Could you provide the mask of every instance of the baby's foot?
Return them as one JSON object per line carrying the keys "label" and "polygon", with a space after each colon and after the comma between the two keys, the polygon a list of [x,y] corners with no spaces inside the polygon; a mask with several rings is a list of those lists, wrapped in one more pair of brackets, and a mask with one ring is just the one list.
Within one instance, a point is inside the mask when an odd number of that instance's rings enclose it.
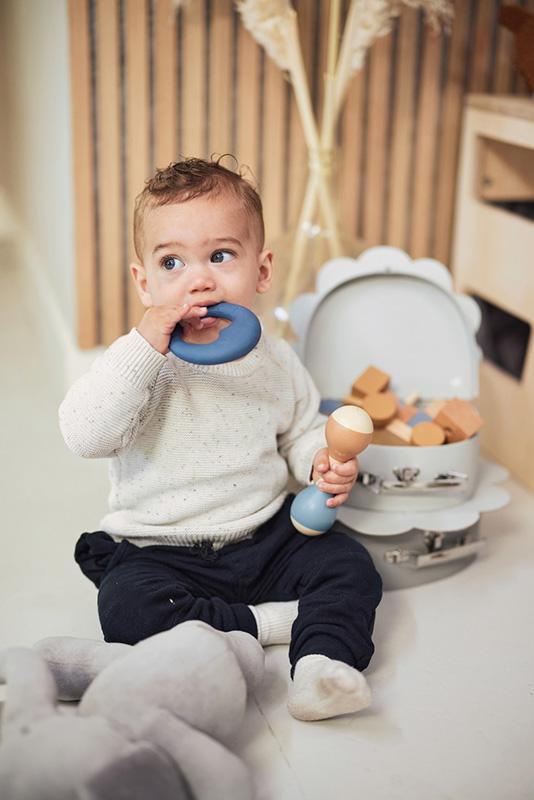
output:
{"label": "baby's foot", "polygon": [[371,693],[365,677],[357,670],[342,662],[320,655],[309,655],[302,658],[297,662],[292,683],[290,685],[288,699],[288,709],[295,718],[307,721],[324,719],[361,710],[371,703]]}

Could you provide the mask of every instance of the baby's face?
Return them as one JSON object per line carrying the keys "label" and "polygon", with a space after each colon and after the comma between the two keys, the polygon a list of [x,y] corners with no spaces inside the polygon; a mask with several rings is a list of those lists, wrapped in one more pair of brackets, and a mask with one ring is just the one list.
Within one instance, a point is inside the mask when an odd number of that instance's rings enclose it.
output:
{"label": "baby's face", "polygon": [[[207,306],[224,301],[252,308],[256,293],[267,292],[271,281],[272,253],[262,249],[253,222],[241,203],[229,193],[216,196],[205,195],[183,202],[179,202],[148,209],[143,220],[143,264],[130,266],[142,302],[145,307],[164,305],[180,305]],[[209,311],[207,317],[183,322],[185,340],[193,342],[206,343],[216,340],[220,329],[227,323],[223,320],[209,316]]]}

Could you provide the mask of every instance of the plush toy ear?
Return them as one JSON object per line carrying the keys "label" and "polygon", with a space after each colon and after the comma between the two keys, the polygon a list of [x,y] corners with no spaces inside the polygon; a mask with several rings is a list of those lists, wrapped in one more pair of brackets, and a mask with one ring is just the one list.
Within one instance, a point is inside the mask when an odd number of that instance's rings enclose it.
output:
{"label": "plush toy ear", "polygon": [[98,771],[75,791],[77,800],[117,800],[122,797],[131,800],[145,800],[152,797],[162,800],[197,800],[177,767],[159,750],[146,743],[134,744],[126,754],[118,758]]}
{"label": "plush toy ear", "polygon": [[107,643],[102,641],[63,636],[64,637],[48,637],[37,642],[33,647],[45,660],[54,677],[57,686],[59,699],[68,701],[79,700],[96,676],[111,663],[118,658],[129,653],[132,649],[130,645],[118,643]]}
{"label": "plush toy ear", "polygon": [[41,655],[28,648],[11,648],[0,653],[0,683],[7,683],[6,698],[2,717],[3,725],[3,735],[8,738],[12,728],[17,734],[20,727],[25,721],[29,723],[40,718],[51,715],[55,712],[57,696],[56,686],[52,675],[45,661]]}

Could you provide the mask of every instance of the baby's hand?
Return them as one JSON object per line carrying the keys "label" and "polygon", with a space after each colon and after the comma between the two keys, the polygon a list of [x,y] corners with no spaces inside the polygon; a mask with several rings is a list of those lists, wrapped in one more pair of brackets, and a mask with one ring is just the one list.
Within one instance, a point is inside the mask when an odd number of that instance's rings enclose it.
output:
{"label": "baby's hand", "polygon": [[138,332],[151,344],[154,349],[163,354],[167,353],[169,349],[170,338],[178,322],[184,319],[195,319],[206,315],[207,307],[199,307],[185,304],[174,306],[153,306],[148,308],[137,328]]}
{"label": "baby's hand", "polygon": [[322,448],[316,453],[313,463],[312,479],[319,490],[336,495],[327,501],[328,507],[338,507],[346,501],[350,492],[354,486],[358,473],[358,466],[357,459],[354,458],[344,463],[336,463],[332,469],[330,466],[327,448]]}

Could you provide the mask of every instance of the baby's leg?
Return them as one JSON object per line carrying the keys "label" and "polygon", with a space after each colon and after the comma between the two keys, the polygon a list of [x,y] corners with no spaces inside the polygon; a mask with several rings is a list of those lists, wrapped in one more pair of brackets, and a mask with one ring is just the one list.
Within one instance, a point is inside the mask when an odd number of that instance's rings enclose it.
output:
{"label": "baby's leg", "polygon": [[191,548],[152,547],[148,548],[131,547],[125,550],[124,557],[105,573],[100,584],[98,603],[100,622],[106,641],[133,644],[154,634],[169,629],[186,620],[200,620],[221,631],[241,630],[256,637],[257,629],[253,611],[243,602],[234,602],[235,577],[218,568],[216,561],[209,560]]}
{"label": "baby's leg", "polygon": [[370,703],[370,692],[365,679],[361,673],[368,665],[374,651],[372,636],[376,608],[381,598],[381,580],[366,550],[354,540],[342,532],[333,531],[322,537],[313,538],[295,554],[293,568],[299,571],[300,582],[298,615],[292,630],[292,639],[289,653],[293,680],[290,686],[288,708],[298,719],[320,719],[360,710]]}
{"label": "baby's leg", "polygon": [[366,680],[362,673],[345,663],[320,655],[308,655],[298,660],[292,681],[290,685],[288,699],[288,709],[295,718],[307,721],[325,719],[343,714],[357,712],[368,706],[371,701],[371,693]]}

